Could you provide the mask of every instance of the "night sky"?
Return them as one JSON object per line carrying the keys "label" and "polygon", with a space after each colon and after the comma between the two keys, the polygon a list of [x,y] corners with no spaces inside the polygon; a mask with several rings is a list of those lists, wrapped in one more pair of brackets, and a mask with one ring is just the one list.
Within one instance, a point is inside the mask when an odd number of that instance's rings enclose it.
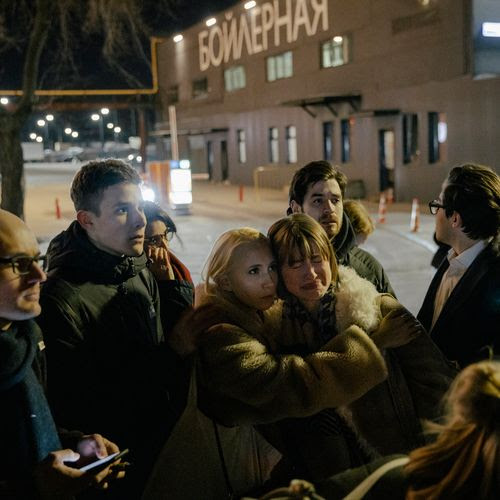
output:
{"label": "night sky", "polygon": [[[75,59],[77,74],[67,65],[54,66],[53,62],[58,60],[58,46],[49,42],[41,60],[39,75],[40,79],[38,88],[47,89],[59,88],[78,89],[102,88],[107,89],[120,88],[151,87],[151,73],[147,62],[132,54],[128,53],[119,59],[119,64],[129,73],[129,78],[121,75],[115,68],[111,68],[100,55],[100,40],[94,36],[94,42],[76,40]],[[145,12],[145,17],[154,35],[161,36],[169,36],[239,2],[232,0],[206,0],[188,1],[176,0],[172,14],[163,14],[154,9],[154,2],[150,9]],[[23,59],[23,47],[0,53],[0,89],[21,89],[21,76],[20,69]],[[144,38],[144,53],[150,56],[149,40]],[[49,39],[57,39],[57,32],[49,34]]]}

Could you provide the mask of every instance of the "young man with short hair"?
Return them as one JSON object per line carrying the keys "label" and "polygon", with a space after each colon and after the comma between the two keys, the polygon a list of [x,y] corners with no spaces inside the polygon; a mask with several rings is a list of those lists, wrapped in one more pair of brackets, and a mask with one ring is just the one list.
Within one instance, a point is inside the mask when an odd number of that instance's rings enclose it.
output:
{"label": "young man with short hair", "polygon": [[41,299],[43,311],[40,321],[43,329],[47,331],[49,396],[57,418],[62,425],[85,429],[99,428],[123,447],[131,448],[130,460],[134,465],[118,498],[138,498],[159,452],[183,408],[187,383],[185,366],[166,344],[160,318],[160,298],[156,281],[147,267],[147,258],[143,250],[146,220],[144,214],[139,175],[131,166],[119,160],[109,160],[89,162],[77,172],[71,187],[71,196],[77,212],[75,221],[51,242],[48,252],[49,265],[47,282],[43,286]]}
{"label": "young man with short hair", "polygon": [[313,161],[298,170],[293,177],[289,193],[289,207],[286,213],[305,213],[315,219],[322,225],[330,239],[339,263],[352,268],[362,277],[373,283],[380,293],[389,293],[395,295],[388,278],[381,264],[370,254],[356,245],[356,236],[349,220],[343,209],[343,201],[347,180],[346,176],[327,161]]}
{"label": "young man with short hair", "polygon": [[436,218],[436,240],[452,247],[435,275],[428,290],[418,317],[437,345],[450,360],[457,361],[461,367],[494,354],[499,354],[500,345],[500,177],[489,167],[473,164],[465,164],[453,168],[444,182],[439,198],[429,203],[429,208]]}
{"label": "young man with short hair", "polygon": [[[35,236],[22,220],[8,212],[0,209],[0,451],[0,498],[39,498],[43,499],[68,498],[105,478],[109,474],[109,470],[99,474],[85,473],[66,464],[82,457],[106,456],[118,450],[117,446],[97,434],[86,436],[79,432],[59,434],[44,394],[45,370],[44,345],[41,331],[33,320],[41,311],[39,302],[40,284],[46,277],[43,267],[44,257],[40,255]],[[68,447],[71,443],[78,452],[62,448],[60,436]]]}

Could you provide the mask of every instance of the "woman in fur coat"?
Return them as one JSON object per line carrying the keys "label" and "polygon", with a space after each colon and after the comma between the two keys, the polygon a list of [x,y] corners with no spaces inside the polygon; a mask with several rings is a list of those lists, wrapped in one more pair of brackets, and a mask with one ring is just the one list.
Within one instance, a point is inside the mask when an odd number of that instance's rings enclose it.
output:
{"label": "woman in fur coat", "polygon": [[[389,381],[374,387],[364,396],[339,410],[364,440],[382,454],[406,452],[424,443],[420,418],[435,419],[439,414],[439,402],[451,382],[454,372],[413,316],[390,295],[378,293],[372,284],[357,275],[354,270],[343,266],[337,266],[332,248],[325,232],[317,222],[303,214],[295,214],[274,223],[268,233],[273,251],[277,259],[280,278],[279,290],[284,300],[282,310],[282,334],[278,336],[281,350],[304,353],[316,352],[346,329],[357,326],[376,340],[379,331],[386,326],[399,333],[382,345],[389,372]],[[320,467],[330,461],[329,456],[319,457],[315,450],[325,442],[324,434],[329,432],[325,414],[318,416],[314,425],[305,426],[303,421],[290,420],[287,424],[286,440],[299,450],[310,468],[328,474],[328,466]],[[398,342],[398,335],[414,336],[413,340],[405,345]]]}

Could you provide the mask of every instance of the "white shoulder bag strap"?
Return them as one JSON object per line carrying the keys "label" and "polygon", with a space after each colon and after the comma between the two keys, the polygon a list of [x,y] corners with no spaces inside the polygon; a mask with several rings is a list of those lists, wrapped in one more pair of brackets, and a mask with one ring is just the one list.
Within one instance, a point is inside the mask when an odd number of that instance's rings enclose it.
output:
{"label": "white shoulder bag strap", "polygon": [[378,468],[374,471],[367,477],[355,488],[346,496],[342,500],[359,500],[363,498],[366,494],[381,477],[389,471],[393,469],[408,464],[409,458],[407,457],[402,457],[390,461],[384,464]]}

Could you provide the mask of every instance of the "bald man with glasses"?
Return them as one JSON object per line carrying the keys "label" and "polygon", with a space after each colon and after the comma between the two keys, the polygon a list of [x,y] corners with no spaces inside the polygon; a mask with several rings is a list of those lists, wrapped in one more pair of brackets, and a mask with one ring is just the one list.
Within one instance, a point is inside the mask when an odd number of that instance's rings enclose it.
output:
{"label": "bald man with glasses", "polygon": [[[85,473],[66,464],[86,458],[93,459],[103,457],[118,450],[116,445],[96,434],[85,436],[81,433],[58,433],[44,391],[45,373],[44,344],[42,334],[33,319],[40,314],[40,285],[45,279],[45,257],[40,254],[35,236],[22,220],[8,212],[0,209],[0,451],[0,498],[39,498],[44,499],[69,498],[90,486],[109,479],[109,468],[100,473]],[[62,449],[61,437],[72,442],[77,452],[70,449]]]}

